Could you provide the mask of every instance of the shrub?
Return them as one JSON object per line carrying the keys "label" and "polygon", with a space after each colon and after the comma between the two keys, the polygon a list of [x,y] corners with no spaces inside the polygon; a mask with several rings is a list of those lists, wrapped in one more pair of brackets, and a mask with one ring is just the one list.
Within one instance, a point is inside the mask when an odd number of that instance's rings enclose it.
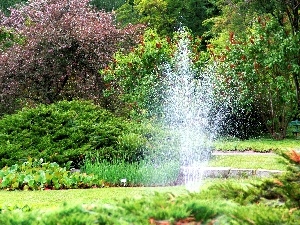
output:
{"label": "shrub", "polygon": [[114,116],[113,114],[89,102],[73,101],[71,102],[63,101],[50,105],[40,105],[39,107],[31,109],[25,109],[15,114],[4,116],[0,121],[0,167],[7,165],[9,166],[19,162],[25,161],[28,157],[41,158],[48,162],[56,162],[61,165],[65,164],[69,161],[73,161],[76,168],[88,153],[93,154],[97,153],[102,159],[111,160],[115,158],[122,158],[128,161],[137,161],[147,153],[147,136],[151,137],[151,126],[142,126],[142,124],[130,121],[123,118]]}
{"label": "shrub", "polygon": [[300,205],[300,191],[299,187],[300,179],[300,156],[299,152],[293,151],[288,152],[280,150],[274,151],[282,157],[282,161],[288,165],[286,171],[283,173],[278,174],[271,178],[265,179],[258,182],[253,182],[243,186],[239,185],[235,182],[220,184],[210,187],[210,191],[215,189],[220,192],[220,197],[233,200],[241,204],[267,204],[272,205],[275,207],[285,207],[290,209],[291,214],[293,210],[299,209]]}
{"label": "shrub", "polygon": [[275,179],[268,180],[263,183],[259,188],[261,192],[261,196],[267,199],[276,200],[280,201],[285,203],[287,207],[292,209],[295,208],[299,209],[300,205],[300,191],[299,187],[300,179],[300,154],[294,150],[289,152],[279,151],[278,149],[277,153],[283,157],[286,161],[288,165],[286,172],[280,175],[275,176]]}
{"label": "shrub", "polygon": [[51,103],[65,99],[71,100],[81,98],[97,100],[103,104],[102,91],[105,87],[104,82],[97,72],[100,68],[105,68],[112,60],[113,54],[118,50],[128,50],[136,41],[141,26],[129,26],[119,30],[114,23],[113,15],[102,11],[97,11],[88,5],[89,0],[75,0],[71,1],[65,0],[31,0],[26,4],[12,10],[10,15],[0,20],[0,26],[15,33],[15,35],[21,35],[26,40],[21,44],[15,44],[0,53],[0,86],[1,104],[12,105],[16,104],[12,99],[36,103]]}

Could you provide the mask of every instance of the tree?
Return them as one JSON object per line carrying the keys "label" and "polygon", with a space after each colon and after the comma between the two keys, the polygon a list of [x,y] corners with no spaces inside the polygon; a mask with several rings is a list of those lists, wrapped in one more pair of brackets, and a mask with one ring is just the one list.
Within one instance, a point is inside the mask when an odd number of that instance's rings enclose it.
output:
{"label": "tree", "polygon": [[219,77],[224,89],[220,88],[225,98],[231,98],[232,105],[237,108],[241,108],[251,110],[251,106],[255,105],[259,112],[270,134],[276,139],[281,139],[285,138],[288,124],[296,113],[297,105],[295,90],[295,84],[293,81],[293,71],[291,68],[298,66],[294,58],[298,51],[298,42],[293,35],[286,33],[277,21],[270,17],[258,17],[257,22],[253,21],[253,25],[248,28],[247,34],[248,40],[234,38],[234,33],[230,34],[229,42],[226,50],[221,54],[216,57],[222,70]]}
{"label": "tree", "polygon": [[2,10],[5,14],[9,14],[10,12],[10,8],[18,4],[21,4],[27,2],[27,0],[1,0],[0,3],[0,10]]}
{"label": "tree", "polygon": [[142,26],[128,26],[123,29],[119,29],[115,26],[112,14],[101,11],[96,11],[88,5],[89,0],[30,0],[28,4],[11,11],[11,15],[3,18],[0,25],[11,31],[16,35],[24,37],[23,44],[15,44],[9,48],[0,52],[0,99],[2,104],[17,104],[12,99],[28,102],[51,103],[63,99],[71,100],[79,98],[92,99],[105,104],[101,91],[106,88],[102,77],[98,76],[98,70],[105,67],[112,61],[112,57],[117,49],[126,50],[136,42]]}
{"label": "tree", "polygon": [[200,50],[199,46],[201,42],[201,38],[193,38],[191,34],[184,30],[175,33],[173,38],[160,36],[154,29],[147,29],[141,39],[139,44],[129,53],[125,54],[121,52],[117,52],[114,58],[114,62],[100,72],[107,83],[106,93],[110,98],[112,107],[124,113],[134,115],[138,114],[139,117],[148,117],[157,118],[163,115],[162,108],[165,104],[167,75],[171,68],[176,72],[176,63],[174,59],[178,46],[178,42],[183,38],[189,38],[190,43],[189,47],[191,51],[189,56],[193,63],[195,71],[195,79],[200,79],[201,73],[199,68],[203,69],[206,62],[209,56],[204,52]]}
{"label": "tree", "polygon": [[133,49],[130,53],[126,54],[119,52],[115,54],[114,61],[110,66],[101,71],[102,77],[103,75],[108,86],[106,94],[110,96],[112,108],[125,111],[132,113],[138,112],[148,116],[159,112],[162,98],[163,82],[163,64],[169,61],[175,47],[170,38],[161,38],[154,29],[148,29],[140,40],[140,44]]}
{"label": "tree", "polygon": [[[253,1],[260,6],[267,13],[269,13],[276,18],[281,27],[285,28],[286,26],[290,27],[292,34],[298,43],[300,43],[300,0],[273,0],[272,4],[265,0],[263,1]],[[297,66],[292,67],[293,78],[295,83],[295,87],[298,105],[298,110],[300,113],[300,56],[300,49],[298,45],[298,52],[294,56],[293,61],[297,61]]]}
{"label": "tree", "polygon": [[[276,20],[280,27],[293,36],[293,42],[300,42],[300,26],[299,28],[300,20],[300,0],[251,0],[247,1],[241,0],[219,0],[218,3],[219,7],[222,11],[222,15],[209,20],[215,24],[212,31],[217,37],[216,39],[224,34],[227,36],[228,32],[234,32],[237,37],[242,38],[247,33],[243,32],[252,24],[254,19],[260,16],[264,17],[267,15],[273,19],[271,20]],[[288,68],[288,71],[292,73],[294,85],[294,90],[296,94],[297,98],[298,112],[300,112],[300,48],[299,47],[297,52],[289,58],[293,61],[293,67]]]}
{"label": "tree", "polygon": [[159,34],[171,36],[173,32],[178,30],[181,27],[187,27],[191,30],[193,34],[201,36],[208,28],[202,25],[203,21],[213,15],[217,15],[219,12],[215,5],[215,1],[213,0],[141,0],[135,0],[133,1],[129,1],[117,10],[117,19],[122,23],[145,23],[150,27],[156,29]]}
{"label": "tree", "polygon": [[90,0],[90,4],[94,6],[98,9],[100,10],[104,10],[108,12],[113,11],[111,10],[116,10],[118,8],[122,5],[126,3],[126,0]]}

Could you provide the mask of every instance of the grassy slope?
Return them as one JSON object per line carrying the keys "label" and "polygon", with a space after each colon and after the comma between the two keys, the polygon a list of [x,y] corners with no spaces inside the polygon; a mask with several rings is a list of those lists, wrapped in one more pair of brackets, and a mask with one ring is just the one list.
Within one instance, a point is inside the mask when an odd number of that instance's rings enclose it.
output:
{"label": "grassy slope", "polygon": [[289,138],[287,138],[283,140],[276,140],[269,138],[251,139],[242,141],[235,139],[224,139],[216,141],[214,145],[214,148],[219,151],[247,151],[249,150],[259,152],[266,152],[279,149],[282,150],[300,150],[300,139],[293,137]]}
{"label": "grassy slope", "polygon": [[254,169],[258,169],[279,170],[284,170],[286,169],[286,165],[282,162],[283,159],[279,156],[274,154],[262,155],[258,155],[247,154],[243,155],[219,155],[213,156],[209,163],[209,166],[216,167],[228,167],[235,168]]}

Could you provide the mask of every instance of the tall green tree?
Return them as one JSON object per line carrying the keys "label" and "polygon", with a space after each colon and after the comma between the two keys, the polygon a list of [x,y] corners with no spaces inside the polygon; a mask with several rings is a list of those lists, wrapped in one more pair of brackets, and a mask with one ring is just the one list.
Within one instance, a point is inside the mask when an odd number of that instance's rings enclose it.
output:
{"label": "tall green tree", "polygon": [[[214,25],[210,32],[216,37],[212,44],[225,48],[225,41],[228,36],[228,33],[233,32],[238,38],[246,38],[247,34],[246,29],[252,25],[256,18],[260,18],[268,15],[272,20],[276,20],[280,28],[284,30],[284,32],[291,35],[292,43],[300,43],[300,32],[299,28],[300,18],[300,0],[253,0],[249,1],[239,0],[219,0],[218,5],[222,12],[220,16],[209,19],[208,21],[213,23]],[[300,113],[300,49],[298,46],[298,52],[295,48],[289,57],[293,65],[294,66],[287,68],[287,72],[292,74],[294,84],[294,89],[297,99],[298,110]],[[289,47],[283,51],[290,52]]]}
{"label": "tall green tree", "polygon": [[[300,43],[300,0],[271,0],[271,2],[266,0],[254,0],[252,4],[254,10],[259,8],[261,13],[267,13],[272,15],[278,22],[282,28],[289,32],[293,35],[296,42]],[[293,56],[291,60],[297,62],[297,65],[290,68],[291,72],[292,72],[295,85],[296,95],[297,95],[298,109],[300,112],[300,53],[300,48],[298,45],[298,51]]]}
{"label": "tall green tree", "polygon": [[167,35],[171,36],[173,32],[178,30],[179,27],[187,27],[195,34],[200,36],[207,31],[207,27],[203,26],[203,21],[213,16],[217,15],[219,11],[216,6],[216,0],[144,0],[133,0],[127,2],[117,10],[117,17],[120,22],[127,23],[145,23],[150,27],[156,29],[160,34]]}
{"label": "tall green tree", "polygon": [[108,12],[118,9],[120,6],[126,3],[126,0],[90,0],[90,4],[94,6],[98,9],[100,10],[104,10]]}
{"label": "tall green tree", "polygon": [[232,106],[238,108],[242,108],[245,110],[252,110],[251,107],[255,106],[258,110],[270,134],[276,139],[281,139],[285,138],[288,124],[291,119],[295,116],[297,108],[297,100],[295,91],[295,84],[293,78],[293,68],[298,66],[294,58],[298,51],[299,47],[299,42],[290,33],[286,33],[284,28],[272,17],[266,16],[257,18],[257,21],[253,21],[252,26],[247,29],[246,35],[247,39],[237,38],[231,33],[226,49],[220,54],[215,57],[222,69],[218,77],[221,85],[219,86],[221,95],[227,101],[231,102]]}

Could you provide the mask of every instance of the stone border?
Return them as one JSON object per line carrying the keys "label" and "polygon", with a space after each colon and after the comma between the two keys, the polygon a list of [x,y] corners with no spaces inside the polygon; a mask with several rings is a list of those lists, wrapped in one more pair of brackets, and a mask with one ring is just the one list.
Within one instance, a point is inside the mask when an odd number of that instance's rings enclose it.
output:
{"label": "stone border", "polygon": [[220,151],[213,151],[212,154],[212,156],[218,156],[235,155],[276,155],[275,153],[271,152],[261,152],[247,151],[243,152],[235,151],[224,151],[226,152]]}
{"label": "stone border", "polygon": [[254,176],[259,177],[269,177],[273,175],[281,173],[285,171],[277,170],[255,169],[242,169],[227,167],[181,167],[181,176],[187,179],[190,177],[196,178],[245,178]]}

